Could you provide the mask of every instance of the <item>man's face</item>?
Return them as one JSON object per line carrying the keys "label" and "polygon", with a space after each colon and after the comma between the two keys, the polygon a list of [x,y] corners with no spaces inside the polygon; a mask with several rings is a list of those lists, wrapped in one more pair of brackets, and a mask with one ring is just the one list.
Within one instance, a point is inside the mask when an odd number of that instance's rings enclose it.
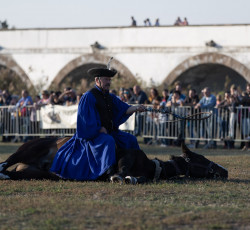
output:
{"label": "man's face", "polygon": [[111,83],[111,78],[109,77],[98,77],[100,78],[96,78],[96,85],[106,91],[109,91]]}
{"label": "man's face", "polygon": [[22,97],[25,98],[28,96],[27,92],[26,91],[22,91]]}
{"label": "man's face", "polygon": [[134,86],[133,90],[134,92],[134,94],[138,95],[140,91],[140,88],[138,86]]}
{"label": "man's face", "polygon": [[194,91],[193,90],[189,90],[189,97],[192,98],[194,97]]}
{"label": "man's face", "polygon": [[207,97],[211,96],[210,95],[210,91],[207,89],[204,90],[204,95]]}
{"label": "man's face", "polygon": [[176,91],[180,91],[181,93],[181,85],[176,85],[175,89]]}

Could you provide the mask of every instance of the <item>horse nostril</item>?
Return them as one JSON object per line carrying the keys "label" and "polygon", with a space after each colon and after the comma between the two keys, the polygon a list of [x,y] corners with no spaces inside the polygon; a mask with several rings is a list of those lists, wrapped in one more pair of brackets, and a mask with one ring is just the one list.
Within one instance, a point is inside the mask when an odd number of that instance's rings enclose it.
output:
{"label": "horse nostril", "polygon": [[220,174],[219,173],[215,173],[214,176],[215,179],[220,178]]}
{"label": "horse nostril", "polygon": [[209,173],[213,173],[213,169],[211,167],[209,170]]}

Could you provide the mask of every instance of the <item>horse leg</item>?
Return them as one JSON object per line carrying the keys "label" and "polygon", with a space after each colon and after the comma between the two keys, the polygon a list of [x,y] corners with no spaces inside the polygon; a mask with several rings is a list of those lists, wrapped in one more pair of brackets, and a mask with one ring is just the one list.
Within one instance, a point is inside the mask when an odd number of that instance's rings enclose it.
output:
{"label": "horse leg", "polygon": [[118,152],[121,151],[121,154],[118,154],[118,173],[110,177],[111,182],[118,182],[122,183],[125,177],[131,174],[130,172],[132,167],[134,164],[136,159],[136,155],[130,150],[118,150]]}
{"label": "horse leg", "polygon": [[21,180],[32,180],[30,179],[41,180],[45,179],[52,180],[59,180],[60,178],[56,175],[48,171],[42,170],[32,165],[20,164],[13,170],[11,171],[5,171],[4,173],[0,173],[0,178],[2,179]]}
{"label": "horse leg", "polygon": [[144,176],[138,177],[126,176],[125,179],[125,183],[128,184],[134,184],[132,185],[139,184],[143,184],[149,182],[149,180],[145,177]]}
{"label": "horse leg", "polygon": [[47,138],[41,139],[43,138],[39,139],[36,139],[28,142],[19,147],[17,151],[10,156],[7,160],[1,163],[0,164],[0,172],[4,172],[7,168],[18,163],[22,163],[30,165],[35,163],[33,162],[38,162],[40,158],[49,154],[51,155],[56,152],[58,148],[57,148],[56,144],[57,138]]}

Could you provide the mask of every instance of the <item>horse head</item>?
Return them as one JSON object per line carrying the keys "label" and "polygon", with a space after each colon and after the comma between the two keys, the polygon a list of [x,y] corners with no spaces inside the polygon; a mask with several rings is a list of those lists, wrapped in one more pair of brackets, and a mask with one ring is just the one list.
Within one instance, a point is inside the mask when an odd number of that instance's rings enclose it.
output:
{"label": "horse head", "polygon": [[226,169],[220,165],[209,160],[205,157],[202,155],[193,152],[188,149],[184,142],[182,142],[182,152],[183,152],[182,156],[188,164],[186,175],[187,176],[195,178],[206,178],[210,179],[215,178],[227,179],[228,177],[228,173],[227,169]]}

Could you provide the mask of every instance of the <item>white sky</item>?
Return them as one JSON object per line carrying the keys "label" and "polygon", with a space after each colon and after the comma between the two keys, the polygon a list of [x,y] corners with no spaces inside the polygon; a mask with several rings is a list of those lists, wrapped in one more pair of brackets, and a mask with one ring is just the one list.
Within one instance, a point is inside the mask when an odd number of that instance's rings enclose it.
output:
{"label": "white sky", "polygon": [[0,0],[0,22],[6,19],[10,27],[23,28],[45,28],[78,27],[120,26],[129,26],[131,23],[131,16],[134,16],[138,25],[143,25],[143,20],[149,17],[154,24],[156,18],[160,18],[160,25],[172,25],[179,15],[182,19],[186,17],[191,25],[214,24],[250,24],[250,0]]}

